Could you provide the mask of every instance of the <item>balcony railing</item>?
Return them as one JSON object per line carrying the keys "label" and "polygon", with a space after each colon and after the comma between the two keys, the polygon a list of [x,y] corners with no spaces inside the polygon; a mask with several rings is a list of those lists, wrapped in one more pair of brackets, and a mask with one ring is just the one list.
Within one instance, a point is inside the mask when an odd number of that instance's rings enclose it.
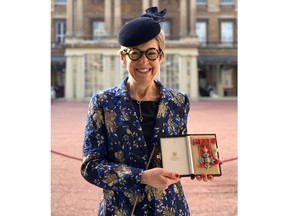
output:
{"label": "balcony railing", "polygon": [[51,48],[54,49],[59,49],[64,48],[64,42],[62,43],[51,43]]}
{"label": "balcony railing", "polygon": [[205,48],[209,49],[214,48],[235,48],[233,49],[237,48],[237,42],[200,42],[200,48],[206,49]]}
{"label": "balcony railing", "polygon": [[[205,49],[210,49],[225,48],[229,48],[233,49],[237,48],[238,45],[237,42],[199,42],[200,48]],[[116,41],[116,40],[115,36],[82,36],[81,38],[85,41],[92,41],[95,43],[100,43],[107,42]],[[51,48],[64,48],[65,44],[64,40],[63,42],[53,43],[51,43]],[[178,39],[178,37],[174,37],[171,36],[167,37],[166,38],[166,42],[168,42],[172,40]]]}

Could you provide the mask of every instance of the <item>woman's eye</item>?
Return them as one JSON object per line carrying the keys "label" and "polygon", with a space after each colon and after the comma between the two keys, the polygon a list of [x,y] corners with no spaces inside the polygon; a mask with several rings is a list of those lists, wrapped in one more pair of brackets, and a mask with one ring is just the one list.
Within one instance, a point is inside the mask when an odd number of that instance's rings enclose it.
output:
{"label": "woman's eye", "polygon": [[146,55],[150,56],[154,56],[158,54],[154,52],[150,52]]}
{"label": "woman's eye", "polygon": [[148,52],[148,55],[155,55],[157,53],[153,52]]}
{"label": "woman's eye", "polygon": [[130,55],[137,56],[139,55],[139,52],[131,52]]}

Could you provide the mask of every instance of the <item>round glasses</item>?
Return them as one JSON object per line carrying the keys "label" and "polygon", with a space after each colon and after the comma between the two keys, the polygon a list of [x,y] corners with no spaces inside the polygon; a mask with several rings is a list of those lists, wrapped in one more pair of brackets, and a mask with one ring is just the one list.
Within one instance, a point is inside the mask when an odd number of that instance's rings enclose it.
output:
{"label": "round glasses", "polygon": [[146,58],[152,61],[156,60],[161,52],[163,51],[160,51],[155,48],[150,48],[145,51],[142,51],[137,48],[133,48],[131,49],[127,49],[123,50],[126,55],[128,55],[128,56],[132,61],[136,61],[140,59],[141,58],[144,53],[146,57]]}

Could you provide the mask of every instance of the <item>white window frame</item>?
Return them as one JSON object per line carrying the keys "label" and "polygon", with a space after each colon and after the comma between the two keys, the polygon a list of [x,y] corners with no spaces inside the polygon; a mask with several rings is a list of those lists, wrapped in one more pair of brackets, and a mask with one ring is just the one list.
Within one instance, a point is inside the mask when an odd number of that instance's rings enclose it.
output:
{"label": "white window frame", "polygon": [[165,60],[160,66],[160,71],[161,71],[160,75],[160,79],[163,84],[169,88],[176,89],[174,90],[179,90],[179,77],[181,73],[179,73],[179,68],[178,64],[179,60],[179,55],[175,54],[165,54]]}
{"label": "white window frame", "polygon": [[107,34],[105,28],[105,22],[103,21],[97,21],[97,20],[92,22],[92,32],[93,40],[97,40],[105,36],[107,36]]}
{"label": "white window frame", "polygon": [[234,41],[234,22],[232,21],[221,21],[221,41],[222,45],[227,45],[225,46],[233,45]]}
{"label": "white window frame", "polygon": [[55,43],[58,44],[63,44],[65,42],[66,26],[66,22],[64,21],[55,21]]}
{"label": "white window frame", "polygon": [[170,35],[171,29],[171,25],[170,21],[164,21],[160,23],[161,27],[163,30],[165,34],[165,36],[170,36],[171,34]]}
{"label": "white window frame", "polygon": [[206,44],[207,42],[207,22],[205,21],[196,21],[196,33],[198,37],[198,41],[201,43],[202,43]]}

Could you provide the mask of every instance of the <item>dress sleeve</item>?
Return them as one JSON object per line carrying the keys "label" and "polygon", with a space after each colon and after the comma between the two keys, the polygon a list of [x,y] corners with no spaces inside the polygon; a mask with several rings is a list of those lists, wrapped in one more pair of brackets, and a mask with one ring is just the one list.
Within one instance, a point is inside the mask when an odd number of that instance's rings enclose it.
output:
{"label": "dress sleeve", "polygon": [[137,195],[141,195],[144,187],[140,182],[143,169],[128,166],[123,163],[116,163],[109,160],[107,149],[108,149],[107,132],[104,115],[103,106],[103,102],[107,99],[104,94],[98,94],[94,93],[90,100],[84,133],[83,154],[83,161],[81,167],[81,173],[85,180],[92,184],[104,189],[125,192]]}

